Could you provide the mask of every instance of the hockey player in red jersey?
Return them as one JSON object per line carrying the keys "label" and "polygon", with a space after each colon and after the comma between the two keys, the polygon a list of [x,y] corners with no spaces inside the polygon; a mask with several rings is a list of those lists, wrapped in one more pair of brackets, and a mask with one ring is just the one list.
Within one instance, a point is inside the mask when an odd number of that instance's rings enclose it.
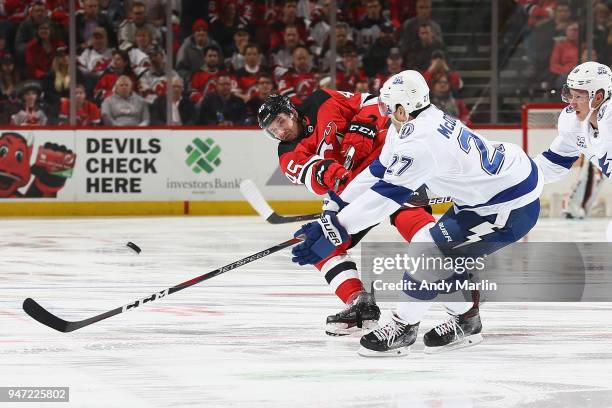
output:
{"label": "hockey player in red jersey", "polygon": [[[295,106],[286,96],[270,95],[258,111],[259,124],[268,136],[279,141],[278,149],[280,170],[295,184],[303,184],[313,193],[320,196],[330,192],[333,198],[336,184],[339,179],[338,194],[351,179],[378,157],[384,143],[388,119],[379,114],[376,95],[342,92],[326,89],[314,91],[300,106]],[[346,309],[327,318],[326,333],[332,335],[346,335],[361,328],[368,329],[376,325],[380,312],[372,295],[365,291],[357,271],[355,263],[347,253],[370,229],[352,236],[350,242],[337,248],[335,252],[315,265],[321,272],[338,297],[347,305]],[[390,219],[405,240],[410,241],[414,232],[434,219],[424,208],[400,209]],[[352,146],[355,150],[352,169],[347,169],[342,165],[346,151]],[[334,204],[332,199],[326,209],[332,208]]]}

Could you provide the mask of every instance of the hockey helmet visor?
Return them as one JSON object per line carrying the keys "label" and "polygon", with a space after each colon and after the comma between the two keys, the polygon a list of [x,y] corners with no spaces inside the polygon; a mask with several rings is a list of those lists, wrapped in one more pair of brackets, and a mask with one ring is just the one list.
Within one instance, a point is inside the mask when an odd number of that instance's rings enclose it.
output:
{"label": "hockey helmet visor", "polygon": [[381,116],[386,117],[390,116],[394,113],[394,109],[391,109],[391,106],[384,101],[381,95],[378,98],[378,106],[379,112]]}
{"label": "hockey helmet visor", "polygon": [[286,121],[288,120],[292,121],[295,111],[295,107],[287,97],[280,95],[270,95],[258,110],[258,121],[259,125],[269,137],[279,140],[282,133],[287,124]]}

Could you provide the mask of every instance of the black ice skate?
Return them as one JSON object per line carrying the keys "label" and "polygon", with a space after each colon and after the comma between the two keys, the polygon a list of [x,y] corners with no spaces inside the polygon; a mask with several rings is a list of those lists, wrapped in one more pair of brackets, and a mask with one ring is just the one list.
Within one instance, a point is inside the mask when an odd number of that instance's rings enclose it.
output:
{"label": "black ice skate", "polygon": [[436,353],[458,349],[473,346],[482,342],[483,338],[481,334],[482,326],[479,314],[478,308],[474,308],[461,315],[450,315],[449,320],[432,329],[424,335],[425,353]]}
{"label": "black ice skate", "polygon": [[380,310],[376,304],[374,295],[363,291],[357,294],[353,299],[349,301],[346,309],[334,315],[328,316],[326,322],[326,334],[333,336],[342,336],[357,332],[361,332],[361,330],[371,330],[376,327],[380,314]]}
{"label": "black ice skate", "polygon": [[407,355],[411,345],[415,342],[417,337],[419,324],[411,325],[401,320],[397,315],[393,314],[392,320],[386,325],[363,336],[360,341],[361,346],[358,352],[359,355],[367,357],[398,357]]}

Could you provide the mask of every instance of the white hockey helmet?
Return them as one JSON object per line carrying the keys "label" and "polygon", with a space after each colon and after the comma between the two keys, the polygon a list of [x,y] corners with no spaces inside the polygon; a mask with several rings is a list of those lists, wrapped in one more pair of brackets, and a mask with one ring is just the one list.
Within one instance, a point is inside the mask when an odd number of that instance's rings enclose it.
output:
{"label": "white hockey helmet", "polygon": [[389,78],[380,89],[379,101],[379,108],[381,115],[386,116],[392,115],[396,110],[398,105],[402,105],[408,114],[420,109],[422,109],[430,105],[429,92],[429,88],[424,78],[418,71],[410,70],[405,70]]}
{"label": "white hockey helmet", "polygon": [[577,66],[570,72],[562,91],[562,100],[568,104],[571,100],[570,89],[584,90],[588,92],[589,102],[590,104],[599,90],[604,90],[604,101],[612,96],[612,73],[609,67],[603,64],[592,61],[588,61]]}

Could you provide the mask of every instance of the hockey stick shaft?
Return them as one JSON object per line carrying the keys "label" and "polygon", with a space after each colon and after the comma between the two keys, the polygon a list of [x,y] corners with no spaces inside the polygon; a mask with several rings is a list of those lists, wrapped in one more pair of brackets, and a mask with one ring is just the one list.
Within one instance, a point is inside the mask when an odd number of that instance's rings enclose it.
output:
{"label": "hockey stick shaft", "polygon": [[240,190],[242,194],[249,203],[256,211],[259,215],[271,224],[280,224],[293,222],[310,221],[319,218],[320,214],[311,214],[291,216],[283,216],[276,213],[271,207],[265,199],[262,194],[253,181],[245,178],[240,185]]}
{"label": "hockey stick shaft", "polygon": [[[349,171],[353,164],[353,156],[355,152],[355,148],[353,146],[349,146],[346,153],[345,158],[345,160],[343,164],[343,167]],[[334,192],[337,192],[339,188],[341,181],[338,177],[335,181],[334,188]]]}
{"label": "hockey stick shaft", "polygon": [[35,320],[42,324],[61,332],[70,332],[90,325],[97,322],[139,307],[144,304],[148,303],[167,296],[222,274],[246,264],[260,259],[302,241],[303,237],[296,237],[231,263],[222,267],[179,284],[152,294],[148,297],[142,298],[128,304],[84,320],[71,322],[62,319],[54,315],[37,303],[34,299],[28,298],[23,302],[23,308],[26,313]]}

